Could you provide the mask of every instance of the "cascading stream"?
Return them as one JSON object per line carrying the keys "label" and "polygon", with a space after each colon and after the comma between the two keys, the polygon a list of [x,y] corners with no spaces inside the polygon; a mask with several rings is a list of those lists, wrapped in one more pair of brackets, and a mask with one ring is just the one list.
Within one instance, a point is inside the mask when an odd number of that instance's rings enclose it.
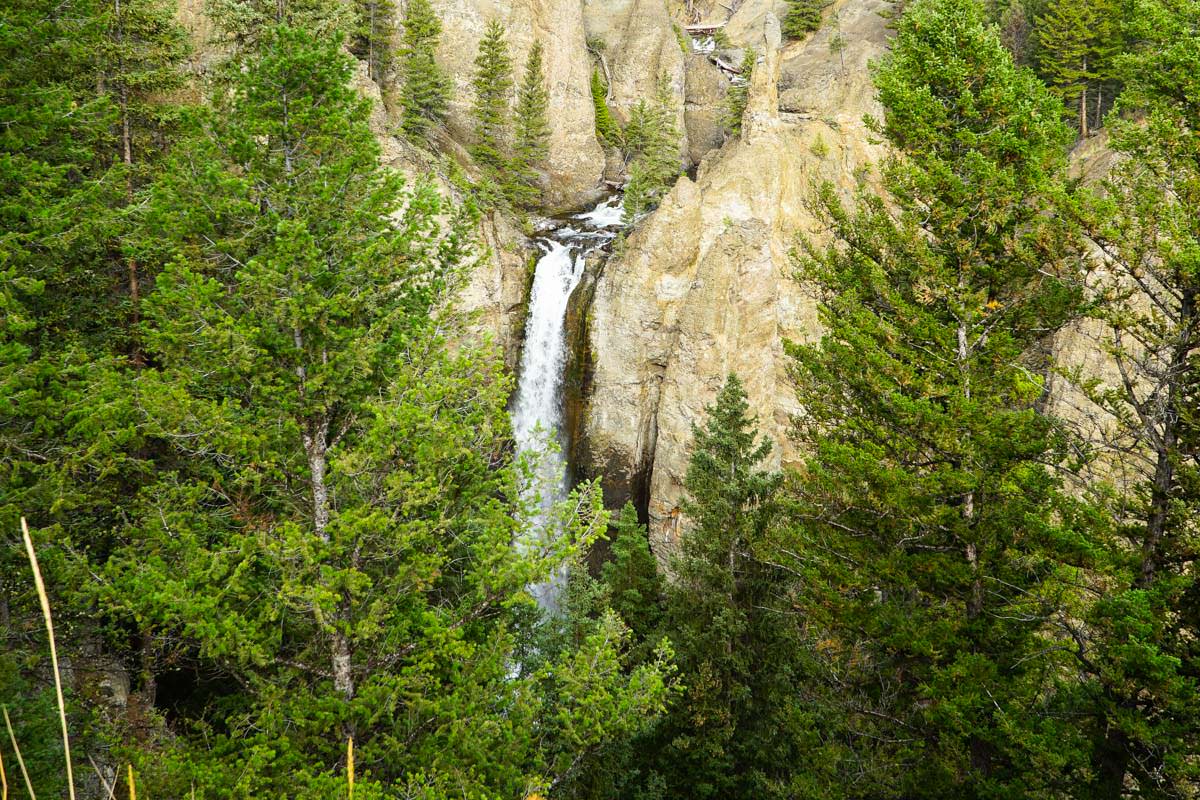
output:
{"label": "cascading stream", "polygon": [[[551,509],[568,494],[566,444],[563,434],[563,374],[567,358],[564,322],[569,300],[583,275],[587,255],[614,240],[622,213],[619,197],[612,197],[586,213],[574,216],[569,223],[548,232],[538,243],[545,252],[536,265],[530,297],[517,394],[511,412],[514,437],[519,454],[533,454],[536,467],[529,485],[522,488],[526,498],[536,507],[535,518],[530,521],[530,537],[535,541],[556,536]],[[555,575],[551,580],[530,588],[542,608],[552,612],[557,609],[557,597],[565,575]]]}

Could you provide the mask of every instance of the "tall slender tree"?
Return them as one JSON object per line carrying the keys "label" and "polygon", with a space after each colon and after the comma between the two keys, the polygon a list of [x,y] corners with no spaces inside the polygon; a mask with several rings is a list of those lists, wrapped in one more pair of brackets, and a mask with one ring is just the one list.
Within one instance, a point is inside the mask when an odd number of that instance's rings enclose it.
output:
{"label": "tall slender tree", "polygon": [[549,98],[543,61],[544,57],[541,41],[536,41],[532,46],[526,62],[523,80],[518,92],[515,122],[513,165],[519,198],[524,204],[535,203],[539,194],[537,187],[538,177],[537,171],[543,167],[549,154],[550,126],[548,116]]}
{"label": "tall slender tree", "polygon": [[659,198],[669,189],[682,170],[679,150],[681,137],[676,121],[678,110],[668,76],[664,73],[659,75],[654,96],[650,102],[641,99],[633,109],[622,136],[627,157],[630,161],[630,177],[625,190],[624,217],[628,224],[654,206]]}
{"label": "tall slender tree", "polygon": [[436,51],[441,31],[441,23],[429,0],[408,0],[404,18],[400,52],[400,99],[403,107],[401,127],[410,138],[419,139],[427,137],[432,128],[442,122],[448,109],[450,94],[450,81],[436,62]]}
{"label": "tall slender tree", "polygon": [[488,25],[480,42],[475,62],[475,72],[472,82],[474,93],[473,115],[475,119],[474,138],[471,151],[475,161],[498,177],[507,168],[512,91],[513,87],[512,64],[504,34],[504,28],[498,20],[491,20]]}

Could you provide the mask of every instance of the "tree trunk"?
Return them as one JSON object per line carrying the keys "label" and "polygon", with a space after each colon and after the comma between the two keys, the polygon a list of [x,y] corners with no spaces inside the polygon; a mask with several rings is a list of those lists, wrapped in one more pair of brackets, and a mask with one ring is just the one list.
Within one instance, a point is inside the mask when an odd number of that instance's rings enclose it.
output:
{"label": "tree trunk", "polygon": [[[974,619],[982,612],[983,598],[982,582],[978,560],[978,552],[976,544],[972,541],[966,545],[965,556],[973,575],[970,601],[967,605],[967,619]],[[963,383],[963,393],[969,399],[971,392],[968,363],[968,334],[966,322],[960,319],[957,330],[957,360]],[[963,500],[962,517],[971,525],[975,515],[975,501],[974,492],[968,492]],[[964,281],[960,279],[959,283],[960,289],[965,289]]]}
{"label": "tree trunk", "polygon": [[[120,57],[123,40],[123,26],[121,0],[114,0],[114,11],[118,52],[119,89],[118,100],[120,120],[122,160],[125,167],[125,198],[127,207],[133,205],[134,199],[132,144],[132,132],[129,107],[129,91]],[[137,260],[130,254],[126,259],[127,281],[131,307],[130,325],[131,359],[135,369],[139,369],[145,364],[140,348],[137,330],[140,323],[140,287]]]}
{"label": "tree trunk", "polygon": [[1188,288],[1181,293],[1179,316],[1180,339],[1173,348],[1168,366],[1167,400],[1158,445],[1155,472],[1152,480],[1150,502],[1142,545],[1141,569],[1135,585],[1140,588],[1148,588],[1153,582],[1158,565],[1161,541],[1166,529],[1175,480],[1175,466],[1181,421],[1180,396],[1197,342],[1192,332],[1196,322],[1197,290]]}

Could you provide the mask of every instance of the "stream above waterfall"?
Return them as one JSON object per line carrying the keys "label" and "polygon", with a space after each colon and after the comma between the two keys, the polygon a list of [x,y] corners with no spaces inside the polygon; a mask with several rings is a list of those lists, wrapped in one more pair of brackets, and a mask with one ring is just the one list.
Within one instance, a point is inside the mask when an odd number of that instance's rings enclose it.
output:
{"label": "stream above waterfall", "polygon": [[[530,293],[517,390],[511,411],[513,434],[519,455],[531,455],[535,467],[522,491],[527,501],[536,509],[534,519],[530,520],[529,545],[547,541],[558,535],[551,509],[569,493],[566,452],[568,443],[563,432],[563,376],[567,358],[565,322],[569,299],[582,279],[588,256],[601,250],[616,238],[622,218],[621,197],[613,195],[590,211],[555,221],[555,226],[543,232],[536,242],[543,253],[536,265]],[[564,574],[529,588],[542,608],[554,612]]]}

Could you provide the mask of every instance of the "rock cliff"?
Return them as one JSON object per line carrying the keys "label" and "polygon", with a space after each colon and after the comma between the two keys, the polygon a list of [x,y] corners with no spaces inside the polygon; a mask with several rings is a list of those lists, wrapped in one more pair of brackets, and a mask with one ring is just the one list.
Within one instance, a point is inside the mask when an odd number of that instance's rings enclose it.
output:
{"label": "rock cliff", "polygon": [[730,371],[742,377],[764,433],[774,441],[773,464],[793,462],[797,456],[786,435],[795,408],[782,341],[807,339],[819,333],[815,303],[794,279],[790,252],[798,234],[820,235],[820,225],[807,204],[814,184],[828,180],[849,196],[883,154],[866,130],[862,117],[877,112],[866,63],[884,51],[887,37],[884,0],[844,0],[832,9],[849,44],[839,55],[830,51],[828,29],[805,42],[778,49],[778,20],[768,8],[753,43],[764,55],[755,69],[742,137],[705,158],[695,180],[682,178],[660,206],[629,238],[623,251],[609,260],[595,281],[586,339],[591,372],[590,391],[581,408],[583,440],[576,449],[585,472],[603,476],[610,505],[633,496],[648,507],[652,545],[661,558],[679,535],[681,490],[694,426]]}

